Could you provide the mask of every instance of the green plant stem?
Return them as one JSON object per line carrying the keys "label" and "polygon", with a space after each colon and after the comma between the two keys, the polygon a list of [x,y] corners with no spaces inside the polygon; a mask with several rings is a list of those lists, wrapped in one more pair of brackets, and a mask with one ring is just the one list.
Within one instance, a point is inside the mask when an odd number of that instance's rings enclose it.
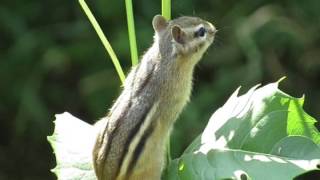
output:
{"label": "green plant stem", "polygon": [[[162,9],[162,16],[163,16],[168,20],[172,19],[171,18],[171,0],[164,0],[160,1],[163,3],[161,5]],[[167,164],[169,164],[171,160],[171,153],[170,142],[170,138],[168,138],[167,143],[167,151],[166,155],[167,153],[166,159],[167,157]]]}
{"label": "green plant stem", "polygon": [[132,66],[136,65],[138,62],[138,55],[136,39],[135,28],[134,24],[134,20],[132,4],[132,0],[125,0],[126,8],[127,19],[128,29],[129,38],[130,46],[131,58],[132,62]]}
{"label": "green plant stem", "polygon": [[113,63],[120,79],[122,83],[124,83],[125,77],[124,73],[121,67],[120,63],[118,59],[109,42],[103,32],[100,26],[96,20],[88,6],[84,0],[79,0],[79,2],[81,6],[88,18],[98,35],[102,43],[110,56]]}
{"label": "green plant stem", "polygon": [[171,0],[162,0],[162,16],[163,16],[168,20],[172,19],[171,18]]}

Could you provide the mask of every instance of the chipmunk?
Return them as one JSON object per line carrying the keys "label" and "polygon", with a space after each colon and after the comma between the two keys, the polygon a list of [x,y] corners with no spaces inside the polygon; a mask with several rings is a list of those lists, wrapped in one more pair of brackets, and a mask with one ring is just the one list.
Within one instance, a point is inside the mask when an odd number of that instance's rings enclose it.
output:
{"label": "chipmunk", "polygon": [[169,137],[172,126],[185,105],[189,100],[192,87],[192,80],[194,68],[202,56],[214,39],[215,34],[217,30],[212,24],[197,17],[190,17],[184,16],[168,21],[162,15],[156,15],[153,19],[152,24],[155,32],[153,45],[144,55],[141,61],[137,66],[132,68],[124,83],[124,89],[110,110],[106,118],[102,119],[97,124],[99,131],[93,151],[93,162],[96,175],[98,180],[160,180],[165,157],[165,143]]}

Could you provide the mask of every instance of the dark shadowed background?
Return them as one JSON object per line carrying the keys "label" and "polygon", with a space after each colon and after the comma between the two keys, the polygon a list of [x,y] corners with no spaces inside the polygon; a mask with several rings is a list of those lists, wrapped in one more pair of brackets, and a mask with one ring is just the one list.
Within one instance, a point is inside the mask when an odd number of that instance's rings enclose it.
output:
{"label": "dark shadowed background", "polygon": [[[120,82],[108,55],[76,0],[71,1],[5,0],[0,3],[0,180],[52,180],[57,178],[49,170],[56,166],[53,152],[45,137],[51,135],[54,127],[54,114],[67,111],[78,117],[91,123],[104,116],[113,101],[120,93]],[[264,84],[275,81],[284,76],[288,76],[281,84],[281,89],[294,96],[300,97],[304,94],[306,98],[304,109],[315,118],[320,119],[320,0],[258,0],[254,1],[244,0],[172,0],[173,17],[184,15],[194,15],[211,21],[219,31],[214,44],[196,68],[193,94],[190,102],[176,124],[171,141],[173,157],[178,157],[187,146],[203,129],[211,114],[226,101],[228,97],[238,86],[242,85],[242,92],[259,83]],[[93,11],[127,72],[131,66],[124,1],[115,0],[90,0],[86,1]],[[138,47],[140,55],[151,45],[153,33],[151,23],[152,17],[160,12],[161,1],[137,0],[133,2],[134,7]]]}

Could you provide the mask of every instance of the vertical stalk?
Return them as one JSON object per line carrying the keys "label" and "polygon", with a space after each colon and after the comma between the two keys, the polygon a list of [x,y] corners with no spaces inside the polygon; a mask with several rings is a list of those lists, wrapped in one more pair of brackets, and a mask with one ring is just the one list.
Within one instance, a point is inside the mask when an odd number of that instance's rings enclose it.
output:
{"label": "vertical stalk", "polygon": [[132,4],[132,0],[125,0],[126,8],[127,17],[128,31],[129,36],[130,48],[131,56],[132,66],[136,65],[138,62],[138,55],[136,39],[135,28],[134,24],[134,20]]}
{"label": "vertical stalk", "polygon": [[[161,6],[162,10],[162,16],[163,16],[168,20],[172,19],[171,18],[171,0],[162,0]],[[167,145],[166,145],[167,150],[166,157],[167,161],[167,165],[169,164],[172,158],[171,157],[170,139],[170,137],[167,141]]]}
{"label": "vertical stalk", "polygon": [[109,42],[103,32],[100,26],[93,15],[91,11],[84,0],[79,0],[79,2],[81,6],[88,18],[95,30],[99,37],[101,41],[108,53],[114,65],[120,79],[122,83],[124,83],[125,77],[124,73],[122,69],[118,59]]}
{"label": "vertical stalk", "polygon": [[163,16],[168,20],[172,19],[171,18],[171,0],[162,0],[162,16]]}

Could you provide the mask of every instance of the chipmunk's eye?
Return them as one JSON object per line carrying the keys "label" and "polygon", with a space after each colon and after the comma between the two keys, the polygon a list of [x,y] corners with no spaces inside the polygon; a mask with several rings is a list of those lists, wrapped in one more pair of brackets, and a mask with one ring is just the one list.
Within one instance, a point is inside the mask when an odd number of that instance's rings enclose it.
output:
{"label": "chipmunk's eye", "polygon": [[207,30],[203,27],[200,28],[200,29],[195,32],[194,36],[197,37],[203,37],[205,35],[206,31]]}

